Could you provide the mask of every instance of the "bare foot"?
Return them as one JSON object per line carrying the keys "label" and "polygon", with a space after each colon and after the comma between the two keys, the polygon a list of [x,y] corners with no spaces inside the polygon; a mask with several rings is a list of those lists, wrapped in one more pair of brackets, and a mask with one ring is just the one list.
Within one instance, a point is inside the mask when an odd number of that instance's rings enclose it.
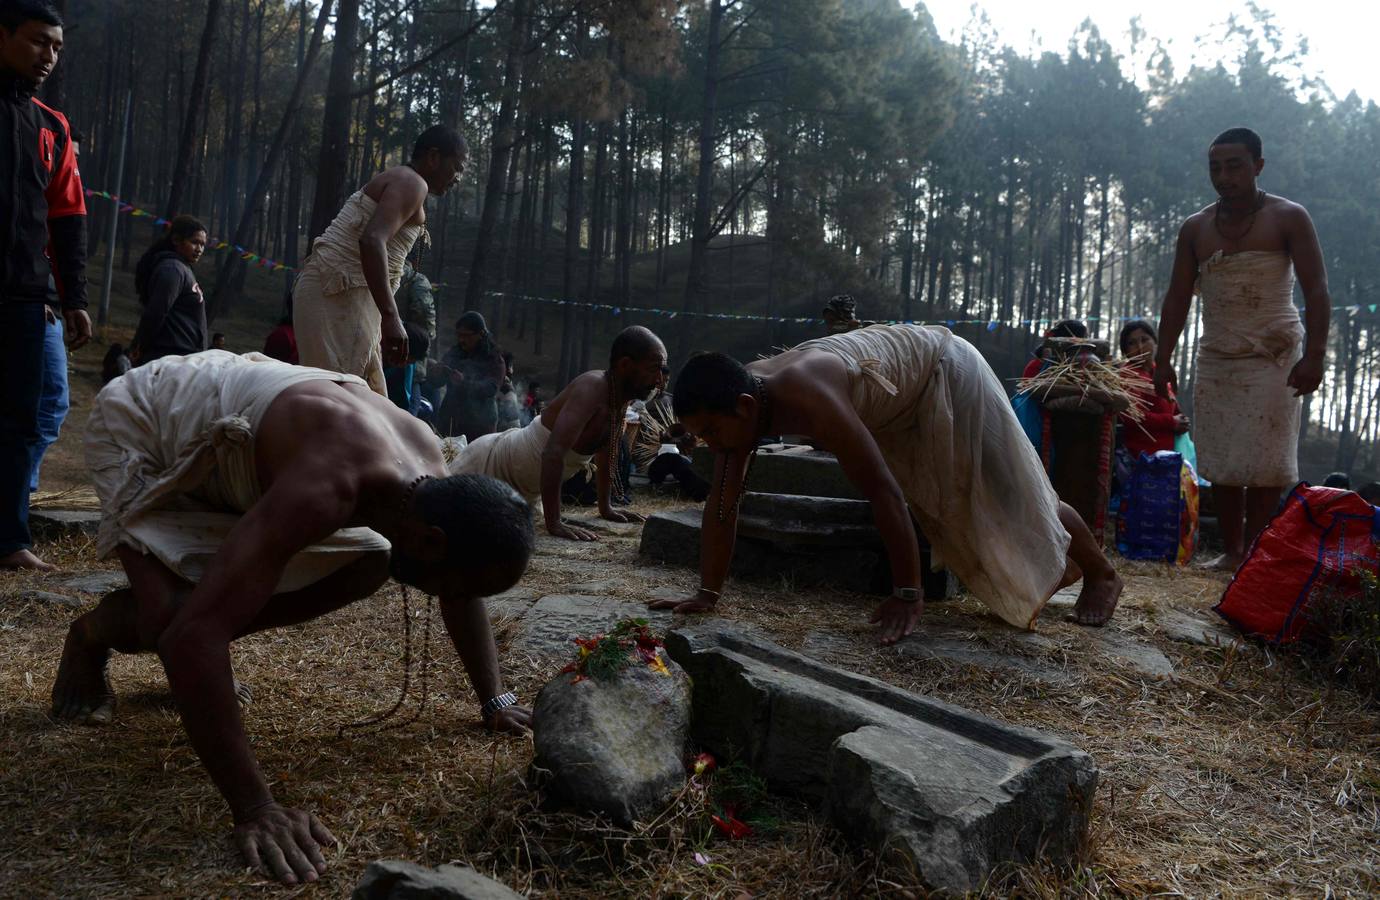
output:
{"label": "bare foot", "polygon": [[44,572],[56,571],[57,567],[44,561],[27,549],[21,549],[7,556],[0,560],[0,569],[26,569]]}
{"label": "bare foot", "polygon": [[671,610],[677,614],[695,614],[712,612],[717,604],[712,601],[705,601],[692,598],[687,600],[675,599],[656,599],[648,602],[648,608],[655,610]]}
{"label": "bare foot", "polygon": [[96,725],[111,723],[114,715],[115,699],[107,674],[108,661],[111,654],[110,648],[90,646],[75,623],[69,630],[56,680],[52,692],[52,714],[56,719]]}
{"label": "bare foot", "polygon": [[1085,626],[1102,626],[1111,619],[1124,587],[1124,582],[1113,570],[1110,575],[1096,578],[1085,575],[1082,588],[1069,620]]}
{"label": "bare foot", "polygon": [[1224,554],[1199,564],[1198,568],[1221,572],[1234,573],[1243,561],[1243,557],[1224,553]]}

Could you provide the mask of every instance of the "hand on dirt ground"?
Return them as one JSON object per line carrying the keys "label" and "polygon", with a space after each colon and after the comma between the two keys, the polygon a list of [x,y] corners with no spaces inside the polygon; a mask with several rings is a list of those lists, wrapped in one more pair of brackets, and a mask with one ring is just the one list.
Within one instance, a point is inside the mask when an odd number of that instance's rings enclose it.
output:
{"label": "hand on dirt ground", "polygon": [[881,603],[870,619],[870,623],[881,625],[878,635],[879,643],[883,645],[891,645],[914,632],[918,624],[924,608],[923,600],[910,603],[891,596]]}
{"label": "hand on dirt ground", "polygon": [[511,706],[499,710],[489,719],[484,722],[485,727],[492,732],[522,735],[530,733],[532,716],[530,709],[520,706]]}
{"label": "hand on dirt ground", "polygon": [[715,609],[717,598],[708,597],[698,592],[685,597],[666,599],[655,599],[648,602],[648,608],[655,610],[670,610],[678,614],[695,614],[711,612]]}
{"label": "hand on dirt ground", "polygon": [[274,803],[257,811],[247,820],[236,825],[233,834],[235,842],[246,862],[260,872],[276,879],[286,885],[314,882],[327,870],[321,847],[334,845],[336,841],[332,834],[310,813]]}
{"label": "hand on dirt ground", "polygon": [[639,523],[645,521],[645,517],[639,514],[630,511],[624,510],[609,509],[600,513],[601,518],[611,522],[624,523]]}
{"label": "hand on dirt ground", "polygon": [[583,542],[599,542],[598,536],[591,531],[562,521],[554,527],[548,526],[548,533],[554,537]]}

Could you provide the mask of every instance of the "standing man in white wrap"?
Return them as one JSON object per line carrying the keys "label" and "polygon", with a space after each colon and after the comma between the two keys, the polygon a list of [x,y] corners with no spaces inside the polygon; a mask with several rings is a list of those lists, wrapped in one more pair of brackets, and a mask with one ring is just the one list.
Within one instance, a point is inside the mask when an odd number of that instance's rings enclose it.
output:
{"label": "standing man in white wrap", "polygon": [[52,696],[56,718],[97,724],[110,721],[115,705],[106,669],[112,653],[157,652],[191,743],[233,813],[235,840],[247,863],[288,884],[313,881],[326,869],[321,847],[335,841],[314,815],[278,804],[256,760],[242,722],[231,673],[230,643],[247,634],[306,622],[370,595],[392,576],[439,598],[443,620],[479,698],[481,718],[491,730],[524,731],[531,717],[504,688],[483,597],[506,590],[522,576],[534,545],[530,507],[507,486],[482,476],[448,477],[437,441],[428,427],[352,376],[278,362],[265,356],[212,350],[192,356],[162,358],[113,380],[96,397],[86,433],[87,459],[103,511],[97,550],[118,555],[132,586],[109,594],[70,627]]}
{"label": "standing man in white wrap", "polygon": [[426,196],[441,196],[457,183],[468,155],[468,147],[460,133],[439,124],[422,133],[415,143],[411,161],[378,174],[349,198],[324,233],[316,237],[293,289],[293,325],[301,364],[362,377],[378,393],[387,396],[383,367],[406,365],[408,354],[406,334],[395,298],[402,278],[404,262],[419,237],[426,243]]}
{"label": "standing man in white wrap", "polygon": [[[1297,448],[1301,397],[1317,390],[1323,375],[1331,304],[1323,255],[1311,218],[1303,206],[1259,189],[1256,181],[1264,166],[1261,138],[1248,128],[1234,128],[1220,134],[1209,147],[1209,174],[1219,199],[1187,219],[1179,232],[1171,281],[1163,303],[1154,381],[1162,397],[1177,383],[1172,358],[1196,291],[1202,298],[1203,329],[1193,395],[1194,438],[1202,477],[1210,481],[1226,552],[1210,566],[1233,572],[1276,508],[1284,490],[1298,481]],[[1292,296],[1296,274],[1305,300],[1305,323],[1301,323]]]}

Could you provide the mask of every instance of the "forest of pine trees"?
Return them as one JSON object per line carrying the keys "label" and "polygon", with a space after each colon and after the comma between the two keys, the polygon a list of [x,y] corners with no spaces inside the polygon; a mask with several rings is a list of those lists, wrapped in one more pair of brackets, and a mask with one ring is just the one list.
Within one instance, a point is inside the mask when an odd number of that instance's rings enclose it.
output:
{"label": "forest of pine trees", "polygon": [[[815,333],[789,318],[814,316],[830,293],[854,293],[865,318],[966,323],[1020,356],[1048,319],[1087,315],[1100,336],[1114,338],[1117,318],[1157,313],[1180,221],[1213,199],[1205,162],[1208,141],[1228,126],[1249,125],[1265,138],[1264,188],[1306,205],[1323,242],[1335,307],[1329,378],[1309,403],[1309,425],[1333,435],[1336,468],[1376,470],[1379,274],[1371,265],[1380,246],[1380,107],[1307,78],[1307,52],[1254,7],[1209,33],[1225,60],[1214,67],[1175,71],[1162,44],[1131,22],[1132,52],[1122,57],[1089,22],[1059,51],[1026,57],[999,42],[999,23],[975,17],[957,44],[941,41],[923,5],[871,0],[66,0],[67,52],[44,92],[82,134],[84,182],[159,215],[197,214],[217,237],[293,268],[346,196],[378,169],[402,161],[417,133],[438,121],[461,127],[472,147],[464,188],[437,203],[421,268],[443,286],[444,317],[475,307],[551,363],[559,382],[598,360],[612,317],[651,308],[681,313],[656,319],[675,357],[702,343],[704,312],[749,316],[713,326],[736,349],[762,351]],[[225,252],[205,280],[217,315],[241,303],[247,280],[284,279]],[[119,216],[116,263],[127,268],[149,239],[148,220]],[[91,200],[93,246],[111,230],[112,202]],[[127,96],[130,100],[123,178],[116,184]],[[596,304],[547,307],[532,297]],[[1182,351],[1187,364],[1196,332],[1191,324]]]}

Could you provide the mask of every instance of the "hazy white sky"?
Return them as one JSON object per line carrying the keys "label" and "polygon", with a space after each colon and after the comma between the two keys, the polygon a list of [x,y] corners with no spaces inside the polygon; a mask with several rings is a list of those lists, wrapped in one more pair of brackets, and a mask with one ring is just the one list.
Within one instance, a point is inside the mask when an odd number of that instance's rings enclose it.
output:
{"label": "hazy white sky", "polygon": [[[1212,46],[1194,47],[1198,35],[1221,33],[1218,26],[1234,13],[1247,16],[1247,0],[978,0],[1005,43],[1022,52],[1035,48],[1063,53],[1070,37],[1085,18],[1092,18],[1105,38],[1123,54],[1129,50],[1128,22],[1139,15],[1144,30],[1166,42],[1180,74],[1193,62],[1213,64],[1221,53]],[[1380,3],[1375,0],[1257,0],[1257,6],[1274,14],[1276,25],[1287,34],[1289,44],[1298,36],[1307,37],[1310,74],[1321,75],[1340,99],[1354,88],[1363,99],[1380,101],[1380,49],[1375,42],[1380,35]],[[943,38],[954,39],[970,19],[973,0],[924,0]]]}

